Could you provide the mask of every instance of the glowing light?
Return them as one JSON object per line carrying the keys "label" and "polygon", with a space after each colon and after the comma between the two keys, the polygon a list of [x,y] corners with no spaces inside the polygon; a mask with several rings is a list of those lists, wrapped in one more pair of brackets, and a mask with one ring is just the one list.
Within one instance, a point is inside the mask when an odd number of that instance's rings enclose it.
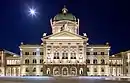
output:
{"label": "glowing light", "polygon": [[91,48],[91,52],[92,51],[95,49]]}
{"label": "glowing light", "polygon": [[31,9],[29,6],[29,11],[28,11],[30,16],[35,17],[33,16],[37,17],[36,16],[38,12],[37,13],[36,8],[32,7]]}
{"label": "glowing light", "polygon": [[37,48],[36,50],[39,51],[41,49]]}
{"label": "glowing light", "polygon": [[21,47],[20,50],[21,51],[22,51]]}

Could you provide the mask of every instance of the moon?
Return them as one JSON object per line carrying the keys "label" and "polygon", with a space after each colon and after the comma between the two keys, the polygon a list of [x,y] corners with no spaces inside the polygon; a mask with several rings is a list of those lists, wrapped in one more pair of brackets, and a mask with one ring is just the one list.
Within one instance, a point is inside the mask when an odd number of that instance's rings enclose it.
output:
{"label": "moon", "polygon": [[35,16],[36,18],[37,12],[36,8],[32,7],[31,9],[30,6],[28,11],[30,16],[34,17]]}

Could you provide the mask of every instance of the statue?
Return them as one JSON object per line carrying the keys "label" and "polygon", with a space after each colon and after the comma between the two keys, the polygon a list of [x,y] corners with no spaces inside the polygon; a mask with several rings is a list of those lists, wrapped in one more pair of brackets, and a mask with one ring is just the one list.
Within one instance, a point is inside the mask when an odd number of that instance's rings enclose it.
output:
{"label": "statue", "polygon": [[67,28],[67,23],[66,23],[61,27],[61,31],[67,30],[68,26]]}

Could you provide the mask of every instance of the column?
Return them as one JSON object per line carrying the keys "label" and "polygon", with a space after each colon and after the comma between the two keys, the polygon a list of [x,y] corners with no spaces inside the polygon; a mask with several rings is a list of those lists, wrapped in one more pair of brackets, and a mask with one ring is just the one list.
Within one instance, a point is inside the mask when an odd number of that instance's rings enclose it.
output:
{"label": "column", "polygon": [[77,49],[76,58],[78,62],[79,60],[79,43],[77,43]]}
{"label": "column", "polygon": [[62,43],[59,43],[59,48],[60,46],[59,53],[60,63],[62,60]]}
{"label": "column", "polygon": [[70,43],[68,43],[68,60],[70,61],[71,54],[70,56],[71,53],[70,50]]}
{"label": "column", "polygon": [[54,52],[53,47],[54,49],[53,43],[51,43],[51,62],[53,63],[54,56]]}

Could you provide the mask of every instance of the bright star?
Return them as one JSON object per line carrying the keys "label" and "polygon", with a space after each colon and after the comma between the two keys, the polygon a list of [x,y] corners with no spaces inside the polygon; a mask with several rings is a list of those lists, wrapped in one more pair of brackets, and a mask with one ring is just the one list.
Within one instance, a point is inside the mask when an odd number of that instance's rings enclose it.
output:
{"label": "bright star", "polygon": [[37,13],[36,8],[32,8],[34,7],[30,8],[29,9],[28,13],[29,11],[29,16],[30,14],[33,18],[35,15],[35,18]]}

